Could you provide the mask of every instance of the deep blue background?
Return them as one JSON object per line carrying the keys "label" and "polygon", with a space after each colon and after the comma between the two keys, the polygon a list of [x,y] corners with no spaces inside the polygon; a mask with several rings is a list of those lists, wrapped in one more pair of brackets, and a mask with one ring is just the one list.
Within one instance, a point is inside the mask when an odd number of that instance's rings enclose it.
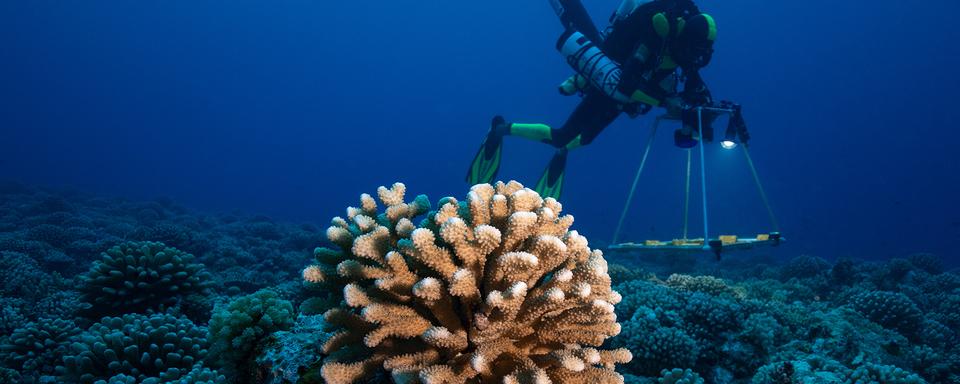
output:
{"label": "deep blue background", "polygon": [[[376,186],[400,180],[414,193],[465,195],[464,172],[494,113],[516,120],[560,124],[579,99],[559,96],[554,87],[571,72],[552,48],[561,28],[546,1],[491,0],[471,3],[445,0],[402,1],[66,1],[16,0],[0,2],[0,178],[136,198],[169,196],[201,211],[243,210],[288,219],[324,222]],[[878,258],[929,250],[953,259],[960,234],[960,169],[957,92],[960,81],[960,30],[954,24],[960,2],[881,0],[826,1],[703,0],[701,6],[717,18],[720,29],[717,53],[705,76],[716,97],[742,102],[754,137],[752,152],[790,243],[779,253]],[[651,118],[623,118],[587,147],[571,154],[564,204],[581,231],[596,242],[608,242],[635,171]],[[666,127],[653,153],[624,234],[630,239],[673,238],[679,230],[684,152],[672,147]],[[708,148],[711,224],[718,231],[751,233],[769,228],[740,153]],[[551,153],[544,145],[508,139],[502,176],[533,185]],[[619,1],[584,1],[601,26]]]}

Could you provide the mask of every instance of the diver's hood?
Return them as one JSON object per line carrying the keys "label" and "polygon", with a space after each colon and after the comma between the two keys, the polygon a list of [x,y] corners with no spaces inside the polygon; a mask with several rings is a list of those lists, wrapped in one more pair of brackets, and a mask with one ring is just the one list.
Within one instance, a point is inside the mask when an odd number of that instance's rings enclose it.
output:
{"label": "diver's hood", "polygon": [[712,58],[713,50],[713,45],[717,35],[717,29],[715,21],[710,15],[701,13],[689,17],[683,20],[679,25],[679,32],[674,43],[673,52],[674,58],[678,64],[685,69],[698,69],[707,66]]}

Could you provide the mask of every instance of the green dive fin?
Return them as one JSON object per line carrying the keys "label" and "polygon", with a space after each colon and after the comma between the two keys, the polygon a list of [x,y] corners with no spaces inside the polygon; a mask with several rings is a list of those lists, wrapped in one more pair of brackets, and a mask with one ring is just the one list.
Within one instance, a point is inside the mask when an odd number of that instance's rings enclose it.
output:
{"label": "green dive fin", "polygon": [[484,142],[480,147],[467,173],[466,181],[471,185],[489,183],[493,181],[496,177],[500,167],[502,150],[503,132],[506,122],[504,118],[500,116],[496,116],[491,123],[491,127]]}
{"label": "green dive fin", "polygon": [[535,189],[543,198],[551,197],[555,199],[559,199],[561,195],[565,173],[565,168],[567,156],[567,150],[561,149],[556,152],[539,180]]}

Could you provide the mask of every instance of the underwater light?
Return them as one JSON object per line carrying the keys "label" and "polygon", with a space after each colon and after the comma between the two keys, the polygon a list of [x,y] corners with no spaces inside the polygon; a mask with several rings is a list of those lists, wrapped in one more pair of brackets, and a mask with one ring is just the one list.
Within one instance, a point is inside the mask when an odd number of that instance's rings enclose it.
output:
{"label": "underwater light", "polygon": [[723,139],[721,143],[722,148],[729,150],[736,148],[738,144],[737,140],[738,138],[738,133],[743,129],[740,127],[744,126],[741,124],[742,118],[738,118],[738,113],[734,112],[730,119]]}

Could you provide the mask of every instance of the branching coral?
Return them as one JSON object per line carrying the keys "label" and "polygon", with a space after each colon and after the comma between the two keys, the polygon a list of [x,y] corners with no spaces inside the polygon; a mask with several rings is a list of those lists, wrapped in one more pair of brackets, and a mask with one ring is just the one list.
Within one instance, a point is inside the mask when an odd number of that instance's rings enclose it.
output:
{"label": "branching coral", "polygon": [[0,343],[0,360],[6,367],[16,369],[35,380],[43,375],[53,375],[56,367],[67,350],[69,344],[81,331],[74,322],[60,319],[41,319],[40,321],[28,323],[24,327],[17,329],[7,338]]}
{"label": "branching coral", "polygon": [[686,324],[685,329],[688,333],[700,339],[708,340],[720,337],[725,332],[740,328],[744,319],[741,306],[736,302],[723,297],[715,297],[699,292],[688,295],[686,305],[682,312],[683,317]]}
{"label": "branching coral", "polygon": [[912,265],[930,274],[936,275],[943,273],[945,268],[941,259],[935,255],[927,253],[918,253],[907,256],[907,259]]}
{"label": "branching coral", "polygon": [[781,325],[771,316],[763,313],[754,313],[744,321],[743,328],[736,336],[729,340],[720,348],[721,356],[725,367],[731,367],[737,376],[749,377],[755,373],[757,368],[764,363],[769,355],[776,350],[776,337],[782,333]]}
{"label": "branching coral", "polygon": [[616,345],[623,345],[636,355],[635,359],[626,366],[631,373],[646,375],[655,375],[667,367],[693,368],[697,361],[700,349],[697,342],[683,331],[679,329],[666,327],[653,328],[645,326],[638,322],[631,321],[626,323],[623,330],[624,335],[617,339]]}
{"label": "branching coral", "polygon": [[810,355],[798,360],[772,363],[759,368],[751,380],[752,384],[788,384],[799,383],[822,384],[845,384],[851,382],[845,381],[852,371],[840,363],[814,355]]}
{"label": "branching coral", "polygon": [[856,384],[869,384],[873,383],[896,384],[919,384],[927,382],[917,375],[894,366],[881,365],[868,363],[859,367],[852,372],[849,377],[847,383]]}
{"label": "branching coral", "polygon": [[35,301],[41,298],[47,289],[56,289],[54,280],[51,276],[44,272],[35,260],[24,254],[16,252],[0,252],[0,294],[12,297],[17,297]]}
{"label": "branching coral", "polygon": [[312,377],[304,374],[312,374],[314,378],[318,372],[312,370],[322,358],[322,344],[329,338],[330,334],[324,330],[326,323],[321,315],[312,315],[306,316],[300,315],[292,331],[282,331],[274,333],[271,341],[258,356],[256,362],[260,382],[273,383],[313,383]]}
{"label": "branching coral", "polygon": [[28,323],[29,319],[23,314],[24,301],[20,299],[11,298],[0,296],[0,335],[8,335],[16,329],[21,327]]}
{"label": "branching coral", "polygon": [[606,263],[600,251],[591,251],[585,238],[570,229],[574,217],[560,215],[562,207],[556,200],[543,198],[518,183],[473,186],[464,203],[448,197],[417,227],[412,220],[429,209],[424,196],[411,203],[404,203],[405,186],[398,183],[377,192],[386,209],[381,213],[374,197],[361,195],[361,207],[347,209],[347,218],[335,218],[326,235],[340,250],[321,249],[316,252],[319,264],[304,269],[303,276],[309,282],[342,286],[346,305],[326,312],[326,321],[343,328],[323,346],[332,355],[322,366],[322,376],[331,384],[354,382],[382,367],[391,373],[395,382],[460,383],[497,380],[506,383],[618,383],[624,379],[613,370],[615,364],[631,361],[629,350],[599,350],[595,348],[621,331],[613,307],[622,297],[611,289]]}
{"label": "branching coral", "polygon": [[5,383],[19,383],[23,381],[22,375],[15,370],[6,368],[0,368],[0,382]]}
{"label": "branching coral", "polygon": [[634,316],[634,312],[641,307],[656,308],[661,308],[667,310],[677,310],[683,307],[684,304],[682,295],[676,291],[669,288],[652,282],[641,280],[633,280],[616,286],[616,291],[621,293],[623,297],[623,301],[615,307],[618,317],[624,320],[629,319]]}
{"label": "branching coral", "polygon": [[620,264],[610,263],[608,267],[608,273],[611,278],[612,284],[616,285],[634,280],[648,278],[652,275],[640,269],[628,267]]}
{"label": "branching coral", "polygon": [[246,377],[253,368],[256,354],[262,347],[264,342],[272,333],[290,329],[293,325],[295,317],[292,304],[288,301],[281,299],[274,291],[266,289],[250,295],[241,297],[227,304],[216,308],[209,325],[212,356],[223,371],[236,381],[247,382]]}
{"label": "branching coral", "polygon": [[693,276],[678,274],[671,274],[665,282],[666,286],[677,290],[695,292],[701,292],[716,296],[726,294],[734,295],[737,293],[721,279],[711,276]]}
{"label": "branching coral", "polygon": [[194,367],[191,371],[181,378],[172,380],[167,383],[171,384],[221,384],[227,382],[226,376],[219,374],[216,370],[212,370],[198,365]]}
{"label": "branching coral", "polygon": [[71,242],[72,240],[64,230],[64,229],[58,226],[50,224],[41,224],[29,229],[26,234],[25,239],[35,241],[44,242],[54,247],[60,248],[65,246]]}
{"label": "branching coral", "polygon": [[682,369],[677,368],[669,370],[663,370],[661,376],[658,380],[658,384],[703,384],[704,380],[696,373],[689,369]]}
{"label": "branching coral", "polygon": [[818,257],[803,255],[795,258],[789,261],[782,269],[781,274],[784,279],[797,278],[811,278],[826,273],[830,271],[831,265],[828,261]]}
{"label": "branching coral", "polygon": [[852,308],[867,318],[885,327],[897,330],[908,336],[912,335],[919,329],[923,319],[923,314],[911,300],[902,294],[892,292],[878,291],[861,293],[853,297],[851,301]]}
{"label": "branching coral", "polygon": [[180,318],[167,314],[159,314],[150,316],[132,314],[121,317],[105,317],[79,337],[79,341],[72,344],[68,353],[63,359],[63,365],[56,368],[62,382],[89,384],[105,379],[120,380],[122,375],[133,379],[136,383],[151,382],[165,382],[181,378],[189,373],[207,355],[207,330],[194,324],[185,318]]}
{"label": "branching coral", "polygon": [[95,262],[87,273],[81,277],[82,283],[80,287],[83,301],[92,304],[89,313],[94,316],[103,315],[112,315],[149,310],[158,310],[175,304],[183,297],[193,294],[209,294],[209,275],[202,264],[195,264],[191,255],[155,242],[128,242],[109,249],[104,253],[102,259]]}

